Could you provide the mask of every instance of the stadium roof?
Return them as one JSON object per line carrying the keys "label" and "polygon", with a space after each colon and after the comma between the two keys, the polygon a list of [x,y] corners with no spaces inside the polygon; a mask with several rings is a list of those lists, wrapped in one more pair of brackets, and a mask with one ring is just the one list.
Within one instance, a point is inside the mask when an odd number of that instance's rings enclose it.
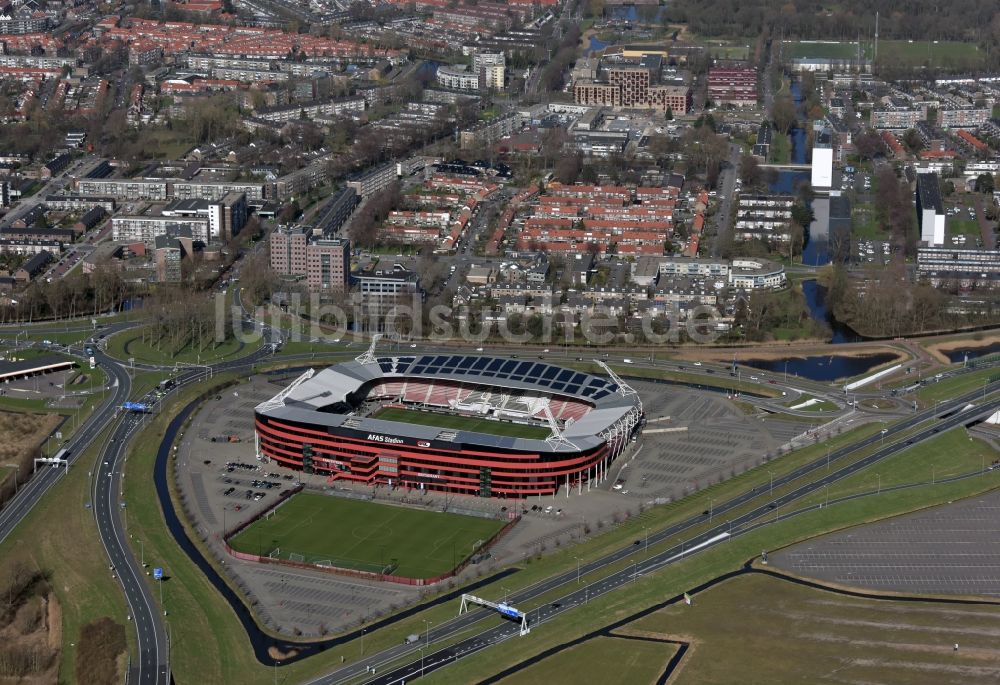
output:
{"label": "stadium roof", "polygon": [[[266,409],[263,413],[269,416],[314,424],[429,440],[435,439],[443,430],[437,427],[320,411],[325,407],[345,400],[365,384],[378,379],[421,378],[431,381],[463,382],[544,395],[550,394],[573,397],[593,406],[592,410],[563,430],[563,436],[582,449],[593,447],[602,441],[600,434],[623,417],[639,403],[636,397],[623,395],[616,384],[610,379],[538,361],[500,357],[454,354],[427,354],[378,358],[377,363],[365,364],[353,361],[330,366],[296,387],[284,400],[284,405]],[[522,450],[554,451],[544,440],[494,435],[459,430],[454,442],[467,442],[494,447]]]}

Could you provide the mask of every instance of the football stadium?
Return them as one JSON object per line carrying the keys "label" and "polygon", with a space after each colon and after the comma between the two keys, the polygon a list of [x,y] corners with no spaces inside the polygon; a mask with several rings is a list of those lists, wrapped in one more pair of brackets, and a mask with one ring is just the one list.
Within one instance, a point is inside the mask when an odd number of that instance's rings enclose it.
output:
{"label": "football stadium", "polygon": [[485,497],[519,498],[556,492],[559,488],[582,487],[603,482],[611,464],[642,428],[644,417],[639,395],[601,362],[608,377],[576,371],[540,361],[462,354],[431,354],[385,357],[374,356],[374,345],[368,353],[317,372],[309,369],[274,397],[255,407],[257,457],[311,473],[326,474],[330,482],[344,481],[441,491]]}

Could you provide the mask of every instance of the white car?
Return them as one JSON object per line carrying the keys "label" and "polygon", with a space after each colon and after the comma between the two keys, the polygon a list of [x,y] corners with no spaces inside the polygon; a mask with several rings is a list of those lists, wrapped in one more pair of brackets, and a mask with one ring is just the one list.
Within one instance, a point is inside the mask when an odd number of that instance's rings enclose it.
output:
{"label": "white car", "polygon": [[692,364],[695,366],[702,366],[702,362],[698,361],[697,361]]}

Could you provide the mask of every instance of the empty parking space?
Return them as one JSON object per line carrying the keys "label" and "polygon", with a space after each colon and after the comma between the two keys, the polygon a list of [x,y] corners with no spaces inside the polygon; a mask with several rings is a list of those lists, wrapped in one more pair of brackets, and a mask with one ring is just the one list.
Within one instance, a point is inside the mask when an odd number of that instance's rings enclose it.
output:
{"label": "empty parking space", "polygon": [[1000,596],[1000,493],[992,493],[967,500],[825,536],[771,555],[770,563],[796,573],[826,581],[878,590],[886,590],[919,594],[962,594]]}

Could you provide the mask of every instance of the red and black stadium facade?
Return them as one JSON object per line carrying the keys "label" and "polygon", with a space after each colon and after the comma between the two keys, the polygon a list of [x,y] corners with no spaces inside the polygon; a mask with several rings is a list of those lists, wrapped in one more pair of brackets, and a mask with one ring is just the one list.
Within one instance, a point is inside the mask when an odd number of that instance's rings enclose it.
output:
{"label": "red and black stadium facade", "polygon": [[[276,396],[255,408],[257,456],[297,470],[327,475],[329,480],[414,488],[485,497],[518,498],[554,493],[561,487],[582,487],[605,480],[611,463],[635,437],[643,423],[642,405],[636,393],[617,377],[607,378],[539,362],[497,357],[461,355],[420,355],[377,358],[334,365],[314,375],[311,369]],[[483,426],[482,420],[513,424],[488,433],[462,429],[462,419],[448,419],[455,429],[377,418],[380,411],[388,406],[469,418],[469,429]],[[513,437],[527,434],[515,424],[534,426],[533,437]]]}

